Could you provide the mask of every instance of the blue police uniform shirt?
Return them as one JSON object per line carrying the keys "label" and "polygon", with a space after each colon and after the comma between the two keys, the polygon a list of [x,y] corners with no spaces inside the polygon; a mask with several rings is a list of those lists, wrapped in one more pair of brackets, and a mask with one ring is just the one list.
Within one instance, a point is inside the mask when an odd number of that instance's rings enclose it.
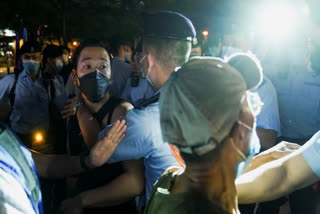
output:
{"label": "blue police uniform shirt", "polygon": [[[40,185],[36,171],[35,165],[33,161],[31,153],[21,142],[17,140],[17,142],[7,142],[10,143],[19,143],[18,147],[19,146],[22,152],[24,157],[14,157],[10,154],[7,151],[1,144],[0,147],[0,170],[10,175],[20,184],[29,200],[33,209],[34,213],[39,214],[43,213],[42,201],[42,197],[40,189],[37,192],[38,197],[38,201],[33,201],[31,193],[29,188],[28,190],[26,178],[22,168],[17,162],[16,158],[25,158],[25,160],[28,164],[31,169],[34,173],[34,177],[28,178],[35,180],[31,181],[39,187]],[[30,207],[30,204],[22,205],[21,202],[9,197],[10,198],[2,198],[8,202],[12,201],[11,205],[14,206],[16,202],[18,202],[19,207],[22,209],[26,206],[26,208]],[[6,194],[1,192],[0,189],[0,194],[5,197]],[[17,199],[21,196],[16,195]],[[16,135],[10,131],[14,136]],[[10,129],[7,127],[8,131]],[[16,183],[14,181],[13,185]],[[5,125],[1,123],[3,125],[6,127]]]}
{"label": "blue police uniform shirt", "polygon": [[[49,128],[49,100],[48,89],[45,88],[43,79],[41,75],[33,82],[24,69],[19,76],[16,84],[14,105],[9,119],[11,128],[16,132],[20,134],[27,134],[34,129],[39,128],[46,130]],[[67,95],[64,86],[62,78],[57,77],[53,80],[55,87],[56,95],[54,101],[53,101],[58,110],[62,110],[67,100]],[[8,99],[10,91],[13,86],[15,75],[6,75],[0,82],[0,101]]]}
{"label": "blue police uniform shirt", "polygon": [[[141,110],[136,108],[129,111],[126,116],[127,125],[126,136],[118,146],[108,161],[108,163],[112,163],[127,160],[139,159],[144,158],[144,162],[146,182],[146,198],[148,202],[154,184],[168,167],[173,166],[180,166],[172,154],[168,143],[164,143],[162,137],[160,125],[159,102],[151,104]],[[107,126],[104,130],[99,133],[99,139],[103,138],[111,126]]]}
{"label": "blue police uniform shirt", "polygon": [[145,100],[146,100],[153,96],[155,93],[150,86],[148,80],[145,78],[139,77],[139,81],[138,86],[134,87],[131,85],[132,77],[130,77],[127,82],[126,85],[126,86],[121,96],[121,98],[127,99],[128,100],[135,106],[144,101]]}
{"label": "blue police uniform shirt", "polygon": [[316,175],[320,178],[320,131],[318,131],[310,140],[301,147],[302,153],[301,153],[303,157],[307,163]]}
{"label": "blue police uniform shirt", "polygon": [[120,97],[122,93],[131,74],[131,69],[130,64],[127,63],[122,59],[118,57],[114,57],[111,62],[111,70],[112,78],[111,76],[112,81],[112,85],[110,87],[110,93],[111,95],[116,97]]}
{"label": "blue police uniform shirt", "polygon": [[296,71],[292,68],[289,68],[286,72],[281,71],[275,66],[271,67],[268,67],[266,74],[268,74],[272,81],[276,89],[278,97],[279,111],[281,126],[281,135],[285,137],[300,139],[304,139],[309,138],[320,129],[320,74],[313,71],[308,65],[303,71]]}
{"label": "blue police uniform shirt", "polygon": [[280,136],[280,123],[278,107],[277,94],[275,89],[273,85],[269,79],[265,76],[262,78],[264,78],[263,82],[259,87],[258,89],[252,91],[258,93],[259,96],[261,100],[264,104],[262,107],[261,111],[257,117],[256,118],[257,124],[257,128],[267,129],[276,131],[277,132],[277,136]]}

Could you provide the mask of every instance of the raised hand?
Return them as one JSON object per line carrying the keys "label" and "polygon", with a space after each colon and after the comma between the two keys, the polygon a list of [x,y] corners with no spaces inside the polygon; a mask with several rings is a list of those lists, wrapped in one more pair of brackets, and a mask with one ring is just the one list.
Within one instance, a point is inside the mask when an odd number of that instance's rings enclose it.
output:
{"label": "raised hand", "polygon": [[89,157],[88,158],[87,163],[91,168],[102,166],[110,157],[116,148],[117,146],[122,140],[125,136],[125,131],[127,127],[126,124],[126,120],[121,120],[123,121],[117,120],[114,124],[112,128],[108,131],[106,135],[102,140],[98,141],[90,151]]}

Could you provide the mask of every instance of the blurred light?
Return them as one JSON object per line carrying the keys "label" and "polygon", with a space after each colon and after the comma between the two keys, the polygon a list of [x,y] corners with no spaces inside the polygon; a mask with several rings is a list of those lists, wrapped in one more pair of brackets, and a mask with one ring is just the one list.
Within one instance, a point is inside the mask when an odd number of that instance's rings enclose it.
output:
{"label": "blurred light", "polygon": [[304,5],[303,10],[304,15],[307,15],[307,17],[310,13],[310,9],[308,5]]}
{"label": "blurred light", "polygon": [[44,137],[42,133],[40,132],[36,132],[34,136],[34,142],[40,144],[44,142]]}
{"label": "blurred light", "polygon": [[290,32],[293,32],[294,28],[298,22],[298,17],[297,12],[293,7],[289,5],[275,4],[276,5],[267,6],[260,10],[260,15],[258,21],[258,28],[260,28],[260,31],[266,39],[277,40],[283,39],[286,35],[287,37]]}
{"label": "blurred light", "polygon": [[78,44],[77,41],[74,41],[73,44],[75,46],[79,45]]}
{"label": "blurred light", "polygon": [[209,32],[206,30],[205,30],[202,32],[203,36],[208,36]]}
{"label": "blurred light", "polygon": [[11,37],[16,35],[12,30],[6,29],[4,31],[5,36]]}

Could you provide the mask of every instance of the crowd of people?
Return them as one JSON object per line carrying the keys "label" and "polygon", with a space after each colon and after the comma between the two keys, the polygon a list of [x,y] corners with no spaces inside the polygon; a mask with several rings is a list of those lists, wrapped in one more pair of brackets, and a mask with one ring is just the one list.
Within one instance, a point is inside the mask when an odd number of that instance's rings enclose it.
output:
{"label": "crowd of people", "polygon": [[142,40],[134,47],[129,41],[110,41],[111,50],[104,42],[92,39],[83,40],[69,61],[70,50],[64,46],[48,45],[44,48],[36,41],[26,41],[19,51],[22,68],[0,80],[0,206],[0,213],[143,213],[147,214],[166,213],[278,213],[281,206],[289,199],[292,213],[316,213],[320,206],[320,191],[314,183],[320,180],[320,151],[319,144],[320,116],[320,76],[319,63],[320,51],[319,28],[308,20],[306,32],[310,34],[291,43],[283,57],[269,50],[255,54],[244,38],[239,39],[236,35],[228,35],[228,41],[219,45],[220,51],[214,56],[204,56],[200,46],[195,44],[196,29],[188,18],[177,12],[163,11],[144,15]]}

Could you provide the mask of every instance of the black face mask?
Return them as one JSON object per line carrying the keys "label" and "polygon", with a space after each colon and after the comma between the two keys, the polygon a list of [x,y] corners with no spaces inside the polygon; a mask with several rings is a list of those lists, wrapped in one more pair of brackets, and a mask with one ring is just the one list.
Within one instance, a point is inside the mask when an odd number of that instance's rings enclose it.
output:
{"label": "black face mask", "polygon": [[88,100],[94,103],[101,101],[105,96],[109,88],[110,84],[110,79],[103,75],[103,74],[96,70],[96,71],[90,73],[85,75],[80,78],[79,77],[80,85],[79,90],[85,95]]}

